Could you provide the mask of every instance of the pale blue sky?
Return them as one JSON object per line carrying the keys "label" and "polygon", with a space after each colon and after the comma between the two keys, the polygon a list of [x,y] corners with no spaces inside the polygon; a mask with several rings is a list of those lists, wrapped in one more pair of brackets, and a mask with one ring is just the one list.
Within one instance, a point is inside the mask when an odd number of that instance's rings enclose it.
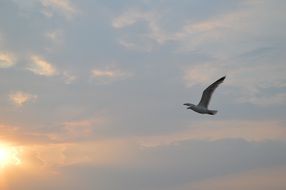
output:
{"label": "pale blue sky", "polygon": [[[41,189],[98,190],[204,190],[216,189],[225,190],[284,190],[286,186],[281,177],[286,177],[286,128],[285,124],[286,100],[285,54],[286,46],[286,2],[282,0],[215,0],[180,0],[103,1],[99,0],[0,0],[0,117],[1,141],[19,148],[24,166],[12,169],[17,172],[7,172],[3,186],[8,190],[24,189],[31,190]],[[198,103],[202,90],[215,80],[224,75],[228,77],[214,94],[210,107],[219,111],[216,116],[200,115],[185,109],[182,104],[186,102]]]}

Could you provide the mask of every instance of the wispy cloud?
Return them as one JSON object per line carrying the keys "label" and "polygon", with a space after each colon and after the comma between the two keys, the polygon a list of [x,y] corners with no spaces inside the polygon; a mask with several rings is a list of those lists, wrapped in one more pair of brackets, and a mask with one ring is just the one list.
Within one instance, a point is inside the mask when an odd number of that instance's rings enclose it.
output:
{"label": "wispy cloud", "polygon": [[140,43],[140,45],[127,39],[121,39],[118,41],[121,46],[127,49],[131,50],[136,51],[151,52],[153,48],[153,47],[150,43],[142,41],[142,43]]}
{"label": "wispy cloud", "polygon": [[208,84],[219,76],[221,76],[225,75],[227,69],[223,66],[225,65],[216,64],[216,65],[209,63],[211,64],[204,64],[194,65],[183,69],[183,78],[184,82],[187,87],[192,87],[196,85],[206,85]]}
{"label": "wispy cloud", "polygon": [[37,95],[35,95],[28,93],[20,91],[17,92],[13,93],[12,92],[9,96],[10,101],[15,105],[21,107],[25,105],[27,103],[31,101],[35,101],[37,99]]}
{"label": "wispy cloud", "polygon": [[101,83],[109,83],[114,81],[119,80],[125,79],[131,76],[131,73],[124,71],[115,67],[108,67],[103,69],[101,68],[95,68],[92,70],[91,71],[91,77]]}
{"label": "wispy cloud", "polygon": [[286,103],[286,93],[275,93],[277,94],[267,95],[261,95],[253,96],[247,95],[249,96],[244,96],[238,99],[241,102],[245,103],[249,103],[265,107],[272,106],[284,106]]}
{"label": "wispy cloud", "polygon": [[64,79],[65,84],[70,84],[73,83],[76,79],[77,81],[77,76],[67,71],[64,71],[62,74],[62,75]]}
{"label": "wispy cloud", "polygon": [[56,44],[60,44],[63,43],[63,31],[59,29],[57,30],[53,30],[46,33],[45,36],[52,42]]}
{"label": "wispy cloud", "polygon": [[[165,26],[170,26],[174,25],[166,19],[169,16],[168,11],[161,10],[151,11],[144,11],[136,9],[130,9],[119,16],[114,18],[112,25],[121,33],[120,44],[129,49],[133,49],[138,50],[137,45],[139,48],[143,41],[150,41],[148,46],[162,46],[169,42],[173,43],[177,52],[200,51],[216,57],[229,57],[240,54],[250,48],[264,44],[270,44],[274,33],[282,39],[280,40],[284,40],[284,34],[279,30],[274,27],[270,33],[269,27],[273,27],[270,23],[274,23],[278,26],[284,23],[283,19],[276,19],[278,18],[282,18],[284,13],[282,7],[267,9],[267,6],[274,6],[265,1],[261,3],[254,3],[254,1],[244,1],[240,3],[244,6],[233,11],[223,11],[217,14],[201,19],[191,19],[187,17],[183,20],[182,24],[176,27],[175,31],[172,31]],[[140,22],[144,22],[145,30],[134,33],[126,27],[131,27],[136,28]],[[269,22],[256,21],[258,16],[263,18]],[[266,10],[271,11],[271,16],[265,14]],[[127,28],[123,31],[118,29]],[[129,43],[122,43],[123,40]],[[136,37],[131,38],[132,35]]]}
{"label": "wispy cloud", "polygon": [[169,134],[155,136],[145,137],[139,140],[140,144],[146,147],[154,147],[167,145],[179,143],[184,141],[197,140],[201,140],[212,141],[228,139],[242,139],[251,142],[259,142],[263,141],[272,140],[284,141],[286,138],[286,128],[281,125],[283,124],[278,122],[272,121],[227,121],[223,121],[201,122],[193,123],[192,126],[188,129],[180,132]]}
{"label": "wispy cloud", "polygon": [[19,8],[21,12],[21,14],[27,16],[27,15],[32,16],[31,11],[32,10],[38,9],[40,8],[41,13],[45,15],[45,16],[49,18],[54,17],[57,15],[63,16],[67,19],[72,19],[79,11],[79,9],[73,4],[71,0],[29,0],[25,1],[17,0],[12,0]]}
{"label": "wispy cloud", "polygon": [[86,138],[87,139],[93,135],[94,135],[95,128],[100,127],[104,122],[103,118],[97,118],[95,119],[87,119],[71,121],[67,121],[61,124],[61,130],[60,132],[52,133],[47,136],[49,136],[51,140],[62,142],[67,141],[73,141],[82,140]]}
{"label": "wispy cloud", "polygon": [[[162,12],[148,11],[141,11],[136,9],[132,9],[113,19],[112,26],[117,29],[129,27],[141,21],[144,21],[148,29],[147,32],[136,35],[138,40],[139,36],[144,36],[145,40],[152,40],[159,45],[163,45],[167,42],[176,42],[180,45],[180,50],[192,50],[198,46],[211,41],[217,41],[224,36],[225,31],[227,31],[234,27],[237,22],[246,17],[247,13],[244,11],[238,11],[233,13],[229,13],[224,15],[217,18],[211,18],[207,20],[193,22],[186,20],[184,25],[175,32],[168,31],[161,26],[162,21],[165,17]],[[120,41],[123,46],[130,48],[134,48],[138,41],[133,41],[131,47],[130,44],[132,43],[122,43],[122,39],[118,41]]]}
{"label": "wispy cloud", "polygon": [[127,11],[121,15],[113,19],[112,24],[113,27],[116,28],[122,28],[130,26],[140,21],[149,21],[153,20],[154,15],[155,14],[151,12],[147,12],[138,10],[129,10]]}
{"label": "wispy cloud", "polygon": [[260,190],[277,189],[281,190],[286,188],[286,183],[283,179],[286,174],[286,170],[285,165],[279,167],[265,168],[261,169],[256,169],[242,172],[223,176],[219,177],[216,177],[191,184],[185,186],[181,188],[178,188],[178,190],[184,189],[207,190],[211,190],[215,189],[226,190],[232,189],[233,190],[242,190],[240,189],[249,190]]}
{"label": "wispy cloud", "polygon": [[[35,158],[38,160],[41,167],[45,167],[46,169],[57,168],[64,166],[87,164],[90,166],[103,166],[122,165],[123,163],[128,164],[128,152],[133,149],[129,144],[123,141],[109,141],[99,140],[95,141],[72,143],[54,143],[42,145],[43,144],[27,147],[26,151],[30,153],[25,160],[31,159],[35,160]],[[35,161],[30,164],[35,165]]]}
{"label": "wispy cloud", "polygon": [[78,77],[74,74],[69,71],[61,71],[57,69],[54,65],[42,57],[37,55],[30,56],[33,63],[30,64],[26,69],[32,72],[37,75],[40,75],[48,77],[59,76],[63,79],[65,84],[70,84],[74,82]]}
{"label": "wispy cloud", "polygon": [[65,17],[69,19],[73,17],[78,11],[76,7],[72,4],[70,0],[41,0],[42,4],[46,9],[44,12],[45,15],[49,17],[53,16],[53,12],[55,11],[60,13],[64,15]]}
{"label": "wispy cloud", "polygon": [[[286,83],[286,78],[283,72],[286,68],[284,64],[277,63],[275,64],[265,64],[265,63],[246,65],[247,64],[226,63],[223,59],[221,63],[214,62],[206,63],[196,64],[186,68],[183,68],[183,79],[187,87],[191,87],[195,85],[205,85],[219,76],[227,74],[230,77],[225,81],[226,85],[236,86],[237,87],[250,89],[257,90],[260,88],[270,88],[277,87],[275,88],[285,87]],[[277,73],[274,75],[269,75],[269,73]]]}
{"label": "wispy cloud", "polygon": [[140,34],[136,35],[135,40],[130,37],[125,35],[127,37],[121,37],[119,40],[119,44],[128,49],[134,50],[147,51],[151,51],[152,48],[153,50],[154,42],[157,43],[162,44],[166,41],[168,41],[170,37],[163,31],[159,25],[159,19],[161,16],[158,12],[152,11],[145,11],[134,9],[130,9],[121,15],[113,19],[112,24],[113,27],[118,30],[123,28],[130,27],[135,24],[138,23],[142,22],[147,26],[147,30],[148,32],[144,34]]}
{"label": "wispy cloud", "polygon": [[13,54],[6,52],[0,52],[0,68],[4,68],[13,67],[11,66],[15,65],[16,58],[15,57]]}
{"label": "wispy cloud", "polygon": [[[208,141],[206,142],[219,141],[233,139],[242,139],[246,141],[259,143],[269,141],[285,141],[286,130],[281,123],[269,121],[265,122],[261,121],[227,121],[205,122],[198,123],[186,130],[175,133],[162,135],[139,137],[135,136],[122,138],[100,138],[91,139],[90,136],[95,134],[97,128],[106,120],[96,119],[88,119],[84,120],[79,120],[64,122],[63,125],[64,129],[63,133],[54,133],[53,135],[49,134],[50,143],[40,144],[34,147],[38,158],[43,161],[46,165],[51,166],[55,165],[59,166],[73,164],[87,163],[93,165],[107,165],[120,164],[118,165],[126,164],[128,165],[136,163],[130,152],[134,152],[142,154],[146,148],[162,148],[162,146],[177,145],[177,147],[187,141]],[[54,152],[54,154],[50,154],[50,152]]]}
{"label": "wispy cloud", "polygon": [[58,72],[56,68],[50,63],[43,58],[39,56],[35,55],[34,55],[30,57],[32,58],[30,59],[34,62],[33,63],[29,65],[27,69],[34,73],[34,74],[46,76],[48,77],[53,76],[58,74]]}
{"label": "wispy cloud", "polygon": [[[216,44],[225,45],[225,42],[229,40],[235,40],[240,36],[236,36],[239,32],[239,35],[244,32],[242,28],[246,27],[243,21],[248,17],[251,16],[249,12],[245,11],[238,10],[233,12],[224,14],[216,17],[212,17],[208,19],[199,21],[193,22],[188,21],[187,24],[183,25],[181,29],[177,32],[173,34],[169,39],[178,43],[179,51],[193,51],[198,49],[207,51],[209,47],[205,47],[206,44],[211,47]],[[213,54],[217,54],[216,49],[209,48],[214,51]],[[208,53],[212,53],[208,51]]]}
{"label": "wispy cloud", "polygon": [[116,71],[108,70],[104,70],[94,69],[93,71],[92,69],[92,73],[93,77],[98,78],[103,77],[112,78],[117,76],[115,75],[121,74]]}
{"label": "wispy cloud", "polygon": [[[200,85],[207,86],[211,82],[216,79],[223,75],[227,75],[227,79],[224,84],[225,85],[233,87],[240,89],[235,96],[239,102],[250,102],[257,105],[270,105],[285,104],[284,93],[273,93],[269,95],[262,95],[267,89],[274,88],[284,88],[286,84],[286,78],[283,72],[286,70],[286,66],[282,64],[266,64],[262,63],[242,66],[241,64],[219,63],[213,62],[215,63],[207,63],[194,65],[183,69],[183,78],[184,82],[187,87],[192,87],[196,85]],[[269,73],[277,73],[274,75],[269,75]]]}

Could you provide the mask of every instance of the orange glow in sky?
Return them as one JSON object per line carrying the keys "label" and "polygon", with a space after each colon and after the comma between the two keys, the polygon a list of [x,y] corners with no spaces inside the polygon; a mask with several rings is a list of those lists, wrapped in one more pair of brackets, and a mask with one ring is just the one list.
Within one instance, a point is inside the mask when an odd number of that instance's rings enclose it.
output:
{"label": "orange glow in sky", "polygon": [[15,147],[4,144],[0,144],[0,167],[2,168],[11,165],[20,165],[21,163],[21,161],[19,157],[19,149]]}

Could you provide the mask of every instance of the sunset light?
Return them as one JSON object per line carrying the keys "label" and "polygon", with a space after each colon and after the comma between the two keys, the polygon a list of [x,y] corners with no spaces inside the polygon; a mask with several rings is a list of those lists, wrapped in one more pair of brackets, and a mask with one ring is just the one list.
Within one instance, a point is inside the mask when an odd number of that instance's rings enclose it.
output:
{"label": "sunset light", "polygon": [[21,161],[19,157],[18,158],[19,150],[17,148],[8,146],[9,145],[0,145],[0,168],[7,167],[5,166],[12,165],[17,165],[21,164]]}

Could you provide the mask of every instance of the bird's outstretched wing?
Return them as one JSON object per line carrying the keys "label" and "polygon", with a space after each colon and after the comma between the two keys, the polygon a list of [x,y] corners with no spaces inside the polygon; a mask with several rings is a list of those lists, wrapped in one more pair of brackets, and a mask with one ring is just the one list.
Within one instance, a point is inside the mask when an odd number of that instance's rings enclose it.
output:
{"label": "bird's outstretched wing", "polygon": [[220,84],[224,81],[225,77],[225,76],[224,76],[213,83],[208,87],[204,90],[200,101],[198,105],[203,107],[208,108],[209,103],[211,99],[211,97],[214,91],[219,85]]}

